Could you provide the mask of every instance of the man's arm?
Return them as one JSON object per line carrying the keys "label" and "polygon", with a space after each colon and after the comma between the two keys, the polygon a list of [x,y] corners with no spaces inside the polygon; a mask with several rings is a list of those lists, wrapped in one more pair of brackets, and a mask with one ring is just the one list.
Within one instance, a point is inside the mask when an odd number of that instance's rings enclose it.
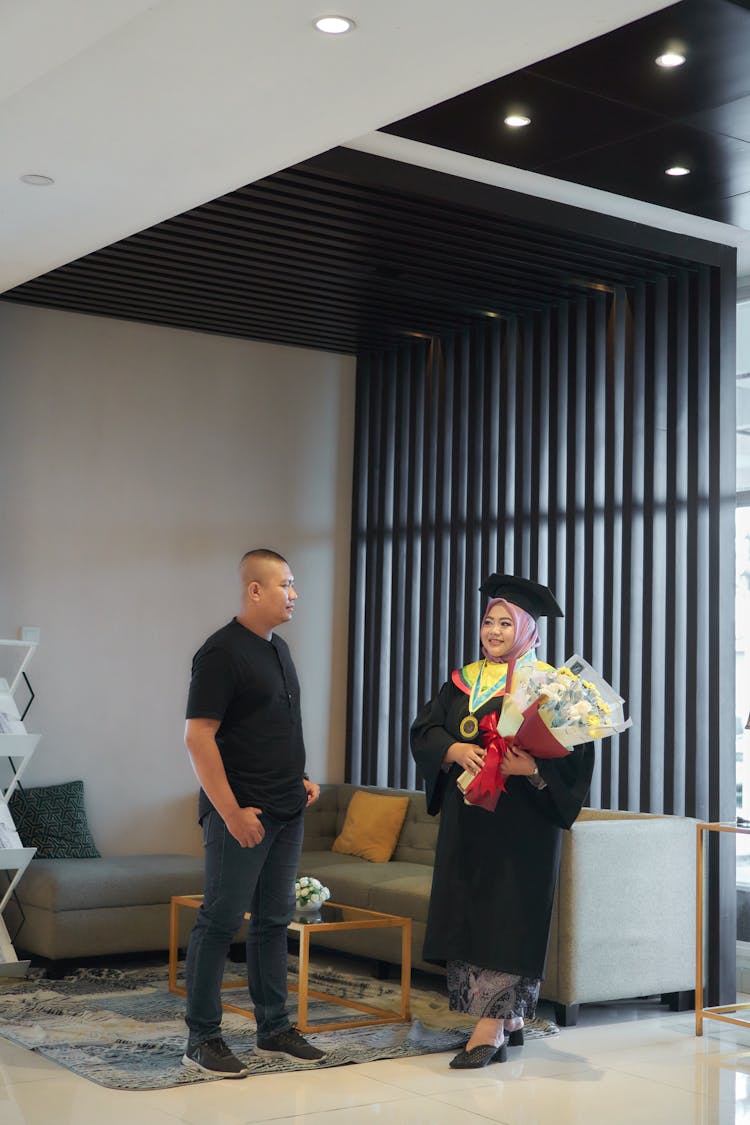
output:
{"label": "man's arm", "polygon": [[265,834],[263,826],[258,818],[262,810],[254,807],[240,807],[230,787],[215,736],[220,724],[218,720],[193,718],[186,721],[185,742],[194,771],[203,789],[212,805],[223,819],[229,831],[242,847],[252,847],[261,842]]}

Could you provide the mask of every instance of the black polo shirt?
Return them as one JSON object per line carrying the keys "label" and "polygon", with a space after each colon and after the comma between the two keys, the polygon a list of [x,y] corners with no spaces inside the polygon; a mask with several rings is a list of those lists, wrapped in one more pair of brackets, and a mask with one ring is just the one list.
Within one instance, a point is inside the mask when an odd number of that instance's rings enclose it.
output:
{"label": "black polo shirt", "polygon": [[[230,786],[241,807],[253,806],[281,820],[290,820],[306,806],[306,792],[302,781],[305,765],[305,753],[301,720],[299,684],[288,646],[273,633],[270,642],[241,625],[235,618],[209,638],[194,656],[187,710],[187,719],[202,718],[220,720],[216,738]],[[213,807],[201,789],[198,815],[202,817]]]}

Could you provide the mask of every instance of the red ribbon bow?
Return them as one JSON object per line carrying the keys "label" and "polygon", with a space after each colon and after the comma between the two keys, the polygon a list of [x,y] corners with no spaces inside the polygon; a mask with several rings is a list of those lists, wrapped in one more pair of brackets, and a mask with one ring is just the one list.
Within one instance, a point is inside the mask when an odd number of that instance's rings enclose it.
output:
{"label": "red ribbon bow", "polygon": [[490,811],[494,811],[501,794],[506,791],[506,782],[501,770],[501,763],[507,751],[506,740],[497,732],[498,712],[491,712],[480,719],[479,726],[486,752],[483,766],[464,792],[465,799],[470,803]]}

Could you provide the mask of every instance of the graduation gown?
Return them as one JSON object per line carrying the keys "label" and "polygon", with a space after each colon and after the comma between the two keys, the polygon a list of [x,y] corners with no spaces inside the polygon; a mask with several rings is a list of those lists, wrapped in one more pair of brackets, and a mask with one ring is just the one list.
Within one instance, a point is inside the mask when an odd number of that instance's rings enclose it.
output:
{"label": "graduation gown", "polygon": [[[458,726],[469,710],[467,694],[449,681],[419,714],[411,728],[411,750],[425,780],[428,813],[441,816],[423,956],[426,961],[443,964],[449,960],[462,960],[484,968],[540,979],[544,973],[554,895],[559,867],[562,829],[570,828],[581,808],[589,788],[594,764],[594,752],[591,746],[577,747],[565,758],[537,760],[538,769],[547,787],[539,791],[523,776],[506,777],[507,791],[500,796],[495,812],[467,805],[455,782],[463,769],[454,762],[446,772],[441,763],[450,744],[464,740]],[[503,696],[493,697],[475,712],[477,718],[502,708]]]}

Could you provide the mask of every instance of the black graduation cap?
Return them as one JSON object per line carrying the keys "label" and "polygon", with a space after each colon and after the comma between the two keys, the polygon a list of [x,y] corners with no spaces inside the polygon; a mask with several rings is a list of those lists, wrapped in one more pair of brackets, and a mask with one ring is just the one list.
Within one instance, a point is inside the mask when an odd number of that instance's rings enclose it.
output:
{"label": "black graduation cap", "polygon": [[549,588],[531,580],[511,575],[501,575],[494,573],[484,580],[479,591],[489,599],[502,598],[521,608],[537,619],[541,616],[554,617],[563,617],[563,612]]}

